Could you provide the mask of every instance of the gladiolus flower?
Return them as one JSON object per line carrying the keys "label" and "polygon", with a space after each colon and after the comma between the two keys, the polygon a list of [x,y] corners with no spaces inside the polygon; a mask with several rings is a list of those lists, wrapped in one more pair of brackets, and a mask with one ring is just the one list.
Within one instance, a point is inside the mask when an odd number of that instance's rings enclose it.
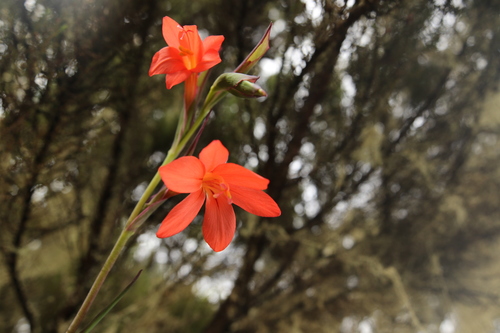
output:
{"label": "gladiolus flower", "polygon": [[199,73],[207,70],[221,62],[219,54],[219,50],[224,39],[224,36],[209,36],[202,41],[198,33],[197,26],[191,25],[181,26],[174,20],[169,17],[164,17],[162,24],[162,34],[168,46],[163,48],[154,55],[152,61],[149,71],[150,76],[158,74],[166,74],[166,87],[169,89],[176,85],[185,81],[193,74]]}
{"label": "gladiolus flower", "polygon": [[191,156],[182,157],[160,168],[159,173],[167,188],[178,193],[190,193],[187,197],[171,210],[162,223],[157,233],[157,237],[164,238],[177,234],[186,228],[198,214],[202,206],[206,203],[202,230],[205,240],[214,251],[221,251],[225,249],[234,237],[236,226],[236,220],[232,203],[253,214],[264,217],[276,217],[282,213],[275,201],[262,190],[267,189],[269,180],[243,167],[233,163],[226,163],[229,155],[228,151],[219,140],[215,140],[202,150],[198,158]]}

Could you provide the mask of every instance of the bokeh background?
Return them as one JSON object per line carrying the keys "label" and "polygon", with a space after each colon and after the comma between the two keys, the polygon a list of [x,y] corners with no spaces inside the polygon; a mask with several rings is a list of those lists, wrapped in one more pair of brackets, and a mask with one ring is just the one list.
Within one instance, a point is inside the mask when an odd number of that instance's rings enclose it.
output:
{"label": "bokeh background", "polygon": [[127,247],[103,288],[89,317],[98,312],[143,268],[141,279],[94,332],[259,332],[360,332],[499,333],[500,329],[500,166],[500,2],[491,0],[334,0],[270,1],[198,0],[1,0],[0,11],[0,332],[64,332],[77,310],[131,210],[168,150],[182,105],[182,86],[166,91],[163,76],[148,77],[151,56],[165,44],[161,34],[161,17],[168,15],[182,24],[197,24],[203,36],[223,34],[222,63],[213,69],[209,78],[234,69],[259,40],[270,22],[274,22],[271,48],[253,72],[270,95],[266,99],[244,100],[229,96],[215,108],[198,147],[218,138],[230,149],[230,161],[247,166],[271,180],[268,192],[279,204],[284,214],[276,219],[259,218],[237,209],[238,232],[231,246],[219,254],[210,250],[201,237],[200,217],[181,234],[161,241],[154,233],[167,212],[181,197],[174,197],[148,220]]}

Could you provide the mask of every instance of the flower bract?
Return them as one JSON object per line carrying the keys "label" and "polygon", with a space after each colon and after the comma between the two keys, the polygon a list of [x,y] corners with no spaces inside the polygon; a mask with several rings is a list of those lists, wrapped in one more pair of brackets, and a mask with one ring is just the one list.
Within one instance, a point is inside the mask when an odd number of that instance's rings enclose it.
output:
{"label": "flower bract", "polygon": [[267,189],[269,180],[239,165],[232,163],[227,163],[229,153],[219,140],[215,140],[202,150],[198,158],[191,156],[182,157],[164,166],[160,167],[159,172],[164,183],[170,190],[180,193],[190,193],[187,197],[172,209],[163,221],[157,233],[157,237],[164,238],[177,234],[186,228],[198,214],[204,203],[205,209],[202,230],[205,240],[214,251],[221,251],[226,248],[234,237],[236,226],[236,220],[232,203],[253,214],[265,217],[276,217],[282,213],[275,201],[267,194],[263,190]]}
{"label": "flower bract", "polygon": [[158,74],[166,74],[166,87],[169,89],[176,85],[185,81],[192,73],[199,73],[207,70],[221,62],[219,51],[224,38],[223,36],[209,36],[202,41],[198,33],[197,26],[191,25],[181,26],[176,21],[169,17],[164,17],[162,24],[162,34],[168,46],[163,48],[154,55],[152,61],[149,71],[150,76]]}

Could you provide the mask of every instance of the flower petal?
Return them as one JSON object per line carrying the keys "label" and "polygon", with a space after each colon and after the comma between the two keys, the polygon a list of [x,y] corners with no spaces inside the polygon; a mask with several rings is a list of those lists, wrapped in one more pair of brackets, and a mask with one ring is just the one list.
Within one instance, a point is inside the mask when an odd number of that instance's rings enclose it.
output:
{"label": "flower petal", "polygon": [[164,238],[172,236],[184,230],[194,219],[200,210],[204,202],[205,196],[204,191],[200,190],[189,195],[182,201],[172,209],[163,221],[156,234],[158,238]]}
{"label": "flower petal", "polygon": [[206,172],[211,172],[215,167],[219,165],[227,162],[229,154],[228,150],[225,148],[219,140],[214,140],[208,145],[200,151],[199,157],[201,161],[205,166]]}
{"label": "flower petal", "polygon": [[239,186],[234,186],[233,184],[230,188],[233,203],[252,214],[264,217],[276,217],[281,215],[281,210],[273,199],[267,194],[263,191]]}
{"label": "flower petal", "polygon": [[203,40],[203,55],[201,59],[196,68],[196,72],[202,72],[216,65],[221,62],[219,51],[224,38],[223,36],[209,36]]}
{"label": "flower petal", "polygon": [[174,20],[171,18],[167,16],[165,16],[162,21],[162,33],[164,38],[167,45],[176,48],[178,48],[180,44],[179,41],[179,35],[183,30],[182,26]]}
{"label": "flower petal", "polygon": [[189,50],[195,54],[199,54],[203,51],[203,46],[202,41],[198,32],[198,29],[196,25],[187,25],[183,27],[184,33],[180,35],[179,41],[181,46]]}
{"label": "flower petal", "polygon": [[191,193],[201,189],[202,180],[205,174],[205,168],[201,161],[197,158],[192,156],[185,156],[173,161],[170,163],[159,168],[159,172],[162,179],[166,186],[171,190],[180,193]]}
{"label": "flower petal", "polygon": [[169,47],[163,48],[154,55],[152,61],[149,71],[150,76],[158,74],[167,74],[176,72],[186,70],[186,68],[177,48]]}
{"label": "flower petal", "polygon": [[185,81],[191,74],[191,72],[187,70],[183,70],[185,71],[180,71],[168,74],[166,77],[166,89],[170,89],[174,86]]}
{"label": "flower petal", "polygon": [[203,222],[202,229],[205,240],[212,249],[217,252],[224,250],[230,243],[234,236],[236,228],[236,220],[234,210],[232,206],[228,201],[227,197],[222,195],[217,198],[211,196],[207,196],[206,203],[205,216]]}
{"label": "flower petal", "polygon": [[213,67],[221,62],[220,56],[218,54],[216,55],[217,59],[215,60],[203,60],[205,57],[198,63],[196,68],[193,69],[194,72],[200,73],[205,71]]}
{"label": "flower petal", "polygon": [[215,35],[213,36],[209,36],[204,39],[202,43],[203,43],[203,48],[205,53],[216,53],[218,54],[221,47],[221,45],[224,40],[224,36],[219,35]]}
{"label": "flower petal", "polygon": [[195,71],[195,70],[202,58],[203,48],[202,42],[198,32],[197,26],[193,25],[183,26],[184,29],[182,34],[180,35],[179,40],[180,45],[179,48],[185,65],[188,70]]}
{"label": "flower petal", "polygon": [[212,172],[221,176],[231,187],[234,185],[261,190],[267,189],[269,182],[269,180],[247,169],[242,166],[232,163],[219,164]]}

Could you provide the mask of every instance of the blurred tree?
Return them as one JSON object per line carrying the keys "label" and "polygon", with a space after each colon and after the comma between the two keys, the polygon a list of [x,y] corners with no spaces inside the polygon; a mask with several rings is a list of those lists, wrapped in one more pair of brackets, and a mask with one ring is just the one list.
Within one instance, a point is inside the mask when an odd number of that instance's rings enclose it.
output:
{"label": "blurred tree", "polygon": [[172,138],[180,105],[181,88],[165,91],[163,77],[147,77],[151,56],[165,44],[161,36],[161,17],[168,15],[183,24],[197,24],[204,34],[224,34],[223,62],[210,76],[234,69],[259,40],[270,21],[274,21],[272,47],[255,71],[270,97],[260,102],[229,97],[215,109],[199,146],[218,138],[230,149],[232,161],[253,168],[271,181],[268,193],[277,200],[284,214],[278,219],[262,219],[238,210],[239,228],[235,241],[224,253],[212,253],[202,240],[199,220],[181,234],[161,241],[153,233],[177,198],[155,213],[123,254],[92,309],[95,314],[130,281],[139,269],[146,268],[138,283],[95,331],[180,332],[496,332],[500,317],[497,249],[500,229],[500,158],[499,151],[500,5],[494,1],[479,0],[389,1],[378,0],[245,1],[103,1],[7,0],[0,3],[0,187],[0,248],[2,259],[0,274],[0,332],[63,332],[77,310],[138,196],[161,162]]}

